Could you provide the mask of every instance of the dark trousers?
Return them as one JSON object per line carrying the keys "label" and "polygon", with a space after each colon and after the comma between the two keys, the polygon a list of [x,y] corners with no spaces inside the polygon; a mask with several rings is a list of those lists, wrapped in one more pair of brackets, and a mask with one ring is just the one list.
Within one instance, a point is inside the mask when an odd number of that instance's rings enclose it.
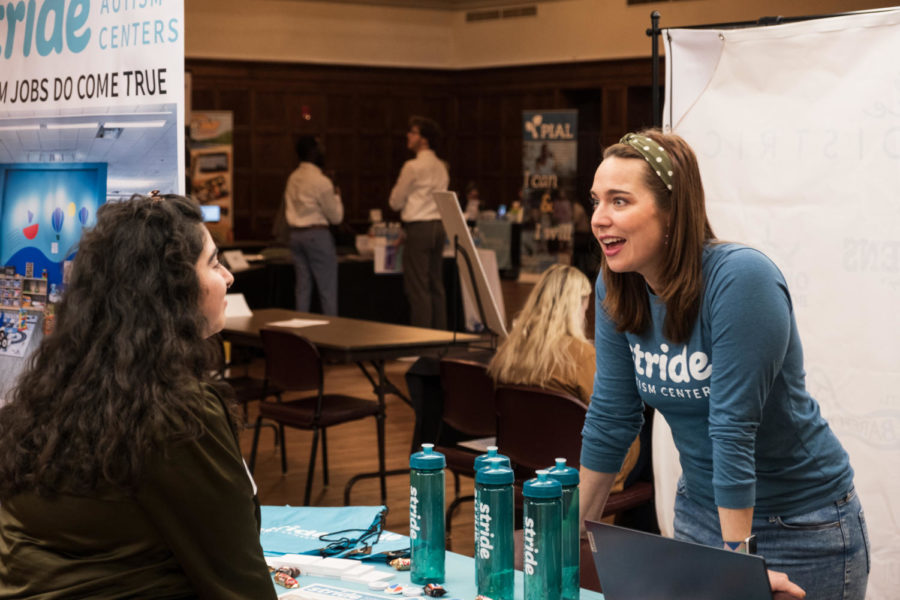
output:
{"label": "dark trousers", "polygon": [[445,236],[444,230],[439,220],[408,222],[404,224],[406,237],[403,258],[404,289],[410,306],[410,323],[414,326],[438,329],[446,329],[446,302],[443,282],[442,259]]}

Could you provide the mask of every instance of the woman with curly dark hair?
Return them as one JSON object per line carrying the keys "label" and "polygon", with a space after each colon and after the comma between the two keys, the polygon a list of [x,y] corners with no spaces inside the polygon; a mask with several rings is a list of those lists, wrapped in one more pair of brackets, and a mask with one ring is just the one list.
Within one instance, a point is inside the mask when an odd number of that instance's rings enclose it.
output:
{"label": "woman with curly dark hair", "polygon": [[43,341],[0,414],[0,598],[183,598],[275,598],[275,593],[259,544],[259,508],[253,483],[243,463],[230,411],[208,379],[213,355],[207,339],[224,327],[225,292],[234,278],[217,260],[217,251],[195,202],[179,196],[134,197],[128,201],[106,204],[99,209],[96,227],[84,233],[58,314],[55,331]]}

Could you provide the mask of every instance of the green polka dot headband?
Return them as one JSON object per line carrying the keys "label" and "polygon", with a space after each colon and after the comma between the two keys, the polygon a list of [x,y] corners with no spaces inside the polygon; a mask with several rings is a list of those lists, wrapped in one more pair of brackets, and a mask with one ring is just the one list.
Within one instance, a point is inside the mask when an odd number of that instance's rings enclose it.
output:
{"label": "green polka dot headband", "polygon": [[620,143],[628,145],[635,149],[647,162],[666,186],[670,192],[673,188],[672,182],[673,172],[673,165],[664,148],[649,137],[633,133],[629,133],[621,138]]}

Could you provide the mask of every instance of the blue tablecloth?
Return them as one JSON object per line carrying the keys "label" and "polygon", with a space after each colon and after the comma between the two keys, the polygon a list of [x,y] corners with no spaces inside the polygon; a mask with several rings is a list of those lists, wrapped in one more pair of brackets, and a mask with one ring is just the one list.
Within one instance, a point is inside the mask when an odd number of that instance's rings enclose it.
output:
{"label": "blue tablecloth", "polygon": [[[476,597],[474,559],[451,552],[446,552],[446,580],[443,585],[448,592],[444,599],[458,598],[470,600]],[[276,507],[262,506],[263,530],[276,521],[282,525],[294,515],[297,521],[295,526],[307,530],[310,520],[316,523],[318,529],[329,526],[315,516],[318,510],[321,515],[330,517],[341,512],[333,507],[326,510],[313,507]],[[302,576],[298,579],[301,588],[314,584],[323,584],[380,598],[401,598],[404,596],[390,595],[373,592],[362,584],[343,581],[333,578]],[[398,572],[387,564],[372,562],[376,570],[395,574],[389,583],[410,584],[409,572]],[[515,600],[523,600],[523,575],[521,571],[515,571]],[[262,537],[263,550],[267,554],[284,554],[290,549],[280,539],[277,551],[273,552],[267,545],[265,532]],[[602,594],[586,590],[581,590],[581,600],[603,600]],[[279,596],[297,591],[275,586]],[[308,546],[302,544],[293,552],[302,553],[308,550]],[[353,511],[360,507],[347,507],[347,511]],[[586,567],[593,568],[593,564]]]}

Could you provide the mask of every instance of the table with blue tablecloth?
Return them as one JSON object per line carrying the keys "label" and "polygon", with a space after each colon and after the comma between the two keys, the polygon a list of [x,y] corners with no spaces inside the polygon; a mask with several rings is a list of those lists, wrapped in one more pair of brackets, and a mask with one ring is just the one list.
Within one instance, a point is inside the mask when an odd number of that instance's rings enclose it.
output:
{"label": "table with blue tablecloth", "polygon": [[[312,553],[327,544],[319,540],[319,535],[349,529],[366,530],[383,507],[286,507],[262,506],[261,543],[266,556],[273,557],[293,553],[301,554]],[[476,596],[474,559],[447,551],[445,567],[446,579],[443,585],[448,592],[444,599],[460,598],[472,600]],[[301,590],[310,586],[321,586],[316,589],[331,597],[361,600],[372,598],[396,598],[400,597],[370,590],[366,584],[344,581],[331,577],[301,576],[297,579]],[[384,531],[378,544],[373,545],[372,553],[408,548],[409,537]],[[395,575],[388,583],[410,584],[409,572],[397,571],[383,561],[370,561],[376,570]],[[515,599],[523,599],[523,575],[521,571],[515,571]],[[582,589],[581,600],[602,600],[602,594]],[[292,593],[299,591],[276,586],[277,595],[290,598]]]}

